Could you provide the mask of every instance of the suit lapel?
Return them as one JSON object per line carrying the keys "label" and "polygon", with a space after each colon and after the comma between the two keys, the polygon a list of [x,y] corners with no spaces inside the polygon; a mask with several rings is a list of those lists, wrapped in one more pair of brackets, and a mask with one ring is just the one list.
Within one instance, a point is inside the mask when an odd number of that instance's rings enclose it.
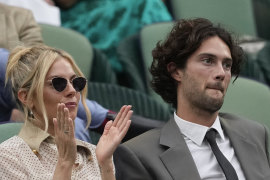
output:
{"label": "suit lapel", "polygon": [[183,179],[196,180],[200,180],[200,177],[193,159],[191,154],[179,129],[173,118],[162,128],[161,133],[160,140],[160,144],[169,148],[163,153],[160,156],[161,161],[163,162],[168,171],[171,175],[173,179]]}
{"label": "suit lapel", "polygon": [[227,136],[228,136],[233,147],[238,160],[246,177],[246,179],[257,179],[261,176],[261,172],[258,172],[258,168],[254,168],[254,166],[256,166],[260,165],[260,163],[256,155],[258,153],[256,145],[248,140],[241,132],[237,131],[237,129],[230,122],[232,121],[220,117],[221,123],[224,131]]}

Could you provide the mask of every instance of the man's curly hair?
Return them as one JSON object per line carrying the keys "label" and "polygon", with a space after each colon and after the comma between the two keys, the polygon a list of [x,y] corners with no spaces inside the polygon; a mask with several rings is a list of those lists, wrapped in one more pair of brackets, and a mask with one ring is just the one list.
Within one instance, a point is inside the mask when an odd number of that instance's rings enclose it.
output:
{"label": "man's curly hair", "polygon": [[156,46],[152,51],[153,61],[150,70],[153,78],[151,82],[152,87],[167,103],[172,103],[175,108],[177,107],[177,84],[175,80],[171,77],[171,72],[168,73],[167,66],[170,62],[174,62],[176,64],[177,68],[184,69],[186,65],[187,59],[199,48],[203,41],[211,37],[217,36],[221,39],[226,43],[230,50],[233,61],[231,72],[237,78],[240,72],[240,69],[244,59],[243,56],[243,51],[236,41],[232,37],[230,33],[224,29],[219,25],[215,26],[213,23],[206,19],[202,18],[198,18],[194,19],[186,20],[183,19],[175,23],[174,27],[168,35],[167,39],[161,43],[162,42],[158,42]]}

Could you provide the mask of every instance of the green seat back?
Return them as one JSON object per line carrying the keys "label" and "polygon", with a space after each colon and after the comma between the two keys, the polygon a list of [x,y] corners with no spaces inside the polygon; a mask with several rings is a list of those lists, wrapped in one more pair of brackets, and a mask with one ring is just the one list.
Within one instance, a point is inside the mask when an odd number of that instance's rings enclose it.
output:
{"label": "green seat back", "polygon": [[100,104],[105,107],[118,112],[121,107],[125,104],[128,105],[128,104],[132,105],[132,108],[135,114],[140,115],[144,117],[164,121],[168,121],[170,114],[169,108],[165,107],[157,101],[149,96],[145,94],[138,91],[121,86],[113,84],[90,82],[88,88],[88,95],[89,99],[97,101]]}
{"label": "green seat back", "polygon": [[54,26],[45,24],[40,24],[41,29],[44,42],[46,45],[60,49],[61,49],[69,53],[74,59],[76,63],[87,78],[90,79],[91,70],[92,68],[93,54],[93,50],[91,45],[87,38],[85,37],[81,34],[73,30],[61,27]]}
{"label": "green seat back", "polygon": [[19,132],[23,123],[7,123],[3,124],[0,124],[0,130],[1,134],[0,139],[0,143],[1,143],[6,140],[13,136],[18,135]]}
{"label": "green seat back", "polygon": [[153,59],[152,55],[152,51],[156,45],[157,42],[165,39],[166,35],[169,33],[173,26],[173,22],[164,22],[160,23],[157,23],[145,26],[140,32],[140,43],[142,56],[144,63],[144,70],[146,75],[147,81],[147,86],[150,92],[149,92],[151,96],[160,102],[164,104],[165,103],[160,96],[153,91],[150,85],[150,81],[152,78],[151,73],[150,75],[149,69],[152,63]]}
{"label": "green seat back", "polygon": [[258,36],[264,39],[270,40],[270,30],[269,32],[270,26],[269,20],[270,16],[270,1],[268,0],[253,0],[253,6],[255,19],[257,27],[257,30]]}
{"label": "green seat back", "polygon": [[253,120],[257,121],[266,125],[270,130],[270,91],[269,87],[263,84],[253,80],[247,79],[242,77],[238,77],[238,78],[233,84],[231,83],[225,97],[224,104],[222,107],[221,112],[227,112],[235,114]]}
{"label": "green seat back", "polygon": [[206,18],[214,22],[222,23],[228,28],[234,32],[238,34],[247,34],[253,36],[257,36],[256,26],[255,19],[253,13],[252,1],[250,0],[192,0],[170,0],[172,9],[175,19],[192,18],[197,17],[201,17]]}
{"label": "green seat back", "polygon": [[[169,108],[165,106],[165,107],[157,101],[149,96],[145,94],[138,91],[121,86],[115,84],[111,84],[94,82],[90,82],[88,88],[88,95],[89,99],[95,100],[104,107],[105,107],[116,112],[118,112],[123,105],[132,105],[132,109],[134,112],[134,114],[142,116],[146,118],[157,120],[164,122],[168,120],[171,114],[171,112]],[[100,135],[92,131],[90,131],[91,139],[95,145],[100,137]],[[144,122],[141,126],[148,126],[148,122]],[[129,131],[130,131],[134,128],[131,127]],[[134,129],[138,132],[139,130]]]}
{"label": "green seat back", "polygon": [[146,85],[146,77],[144,64],[140,55],[140,48],[138,43],[139,37],[138,33],[135,34],[124,39],[120,42],[117,48],[117,51],[119,59],[123,67],[123,72],[121,78],[121,84],[123,84],[127,87],[143,92],[148,93],[148,88]]}

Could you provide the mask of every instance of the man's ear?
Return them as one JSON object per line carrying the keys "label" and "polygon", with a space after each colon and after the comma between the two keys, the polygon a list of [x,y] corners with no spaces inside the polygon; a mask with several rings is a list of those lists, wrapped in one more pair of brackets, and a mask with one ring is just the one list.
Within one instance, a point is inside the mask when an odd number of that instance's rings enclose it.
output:
{"label": "man's ear", "polygon": [[33,106],[33,102],[30,100],[31,101],[27,100],[27,91],[25,90],[20,89],[18,92],[18,98],[22,104],[23,104],[29,107],[30,108],[34,107]]}
{"label": "man's ear", "polygon": [[167,69],[169,73],[170,73],[172,78],[176,80],[177,82],[181,82],[183,73],[182,70],[179,69],[174,62],[170,62],[167,66]]}

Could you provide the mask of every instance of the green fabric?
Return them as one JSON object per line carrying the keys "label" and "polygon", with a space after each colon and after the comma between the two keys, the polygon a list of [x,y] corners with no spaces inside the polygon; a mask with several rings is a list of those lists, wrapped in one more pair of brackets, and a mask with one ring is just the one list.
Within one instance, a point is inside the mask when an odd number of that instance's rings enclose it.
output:
{"label": "green fabric", "polygon": [[139,41],[138,37],[139,38],[138,34],[136,34],[126,38],[120,42],[118,48],[117,46],[117,51],[119,58],[119,60],[123,66],[123,71],[120,75],[123,77],[119,78],[120,81],[119,84],[122,84],[127,87],[137,90],[141,92],[148,93],[148,89],[147,80],[146,74],[149,72],[145,72],[146,68],[143,61],[142,60],[140,50]]}
{"label": "green fabric", "polygon": [[171,111],[169,107],[162,104],[143,93],[124,87],[112,84],[100,83],[96,83],[90,82],[88,88],[88,98],[96,101],[103,106],[111,110],[118,111],[124,104],[128,105],[128,104],[132,105],[132,109],[134,112],[134,114],[140,115],[146,118],[148,118],[163,121],[168,121]]}
{"label": "green fabric", "polygon": [[106,57],[100,50],[94,48],[94,55],[91,76],[90,81],[93,82],[99,82],[108,83],[117,84],[117,80],[116,75]]}
{"label": "green fabric", "polygon": [[262,73],[263,72],[265,80],[269,87],[270,85],[270,42],[266,42],[266,44],[264,48],[259,52],[258,57],[258,64],[261,69]]}
{"label": "green fabric", "polygon": [[270,14],[270,0],[253,0],[253,8],[256,24],[257,28],[258,36],[264,39],[270,40],[270,30],[269,32],[270,26],[269,20]]}
{"label": "green fabric", "polygon": [[259,64],[258,57],[251,54],[246,53],[246,60],[241,69],[240,75],[244,77],[245,77],[256,80],[262,83],[266,83],[265,75],[262,70],[262,69]]}
{"label": "green fabric", "polygon": [[117,72],[121,72],[123,68],[116,55],[116,48],[120,40],[137,32],[144,25],[162,21],[168,21],[172,20],[171,16],[167,10],[164,4],[161,0],[82,0],[69,10],[61,10],[61,16],[62,26],[70,28],[78,31],[85,35],[88,38],[95,48],[101,49],[107,56],[113,68]]}

